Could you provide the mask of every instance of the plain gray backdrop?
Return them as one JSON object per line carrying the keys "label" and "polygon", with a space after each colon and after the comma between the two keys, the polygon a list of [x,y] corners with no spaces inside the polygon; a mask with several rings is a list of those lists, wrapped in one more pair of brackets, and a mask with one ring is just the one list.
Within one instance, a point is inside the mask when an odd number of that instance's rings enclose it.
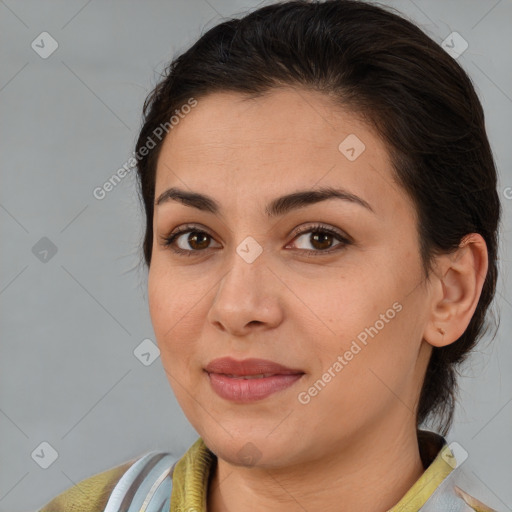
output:
{"label": "plain gray backdrop", "polygon": [[[181,456],[198,437],[175,400],[158,357],[146,367],[134,354],[143,340],[155,340],[148,312],[145,269],[139,265],[142,217],[132,173],[100,201],[92,193],[131,157],[141,120],[142,103],[166,63],[196,40],[202,33],[227,17],[240,16],[266,3],[247,0],[72,1],[0,0],[0,79],[2,182],[0,193],[0,219],[2,228],[0,290],[1,326],[0,393],[0,512],[19,512],[37,509],[58,493],[82,479],[156,448]],[[500,510],[512,510],[512,478],[512,295],[509,291],[510,212],[512,207],[511,139],[512,99],[511,33],[512,5],[511,0],[401,1],[387,2],[422,27],[439,44],[455,30],[469,45],[458,60],[472,78],[485,110],[488,133],[499,170],[503,213],[498,291],[494,310],[502,319],[495,341],[484,339],[464,369],[454,427],[447,438],[465,447],[481,481],[495,498]]]}

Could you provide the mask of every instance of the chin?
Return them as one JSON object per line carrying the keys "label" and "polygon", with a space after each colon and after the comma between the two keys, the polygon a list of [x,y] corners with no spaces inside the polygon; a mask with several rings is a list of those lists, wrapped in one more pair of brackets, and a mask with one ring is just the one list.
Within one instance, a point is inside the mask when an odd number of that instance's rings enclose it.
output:
{"label": "chin", "polygon": [[[280,465],[288,460],[291,454],[289,447],[277,438],[269,439],[267,432],[260,435],[249,434],[236,436],[231,436],[222,429],[222,438],[201,435],[205,443],[214,454],[218,457],[232,465],[243,467],[266,467],[268,468]],[[294,443],[295,448],[298,445]]]}

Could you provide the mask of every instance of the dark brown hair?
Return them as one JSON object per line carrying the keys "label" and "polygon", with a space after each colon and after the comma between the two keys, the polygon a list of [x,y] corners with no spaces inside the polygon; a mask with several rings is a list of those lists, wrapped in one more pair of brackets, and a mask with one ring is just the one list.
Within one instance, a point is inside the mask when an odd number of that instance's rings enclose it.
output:
{"label": "dark brown hair", "polygon": [[439,431],[445,436],[452,424],[457,390],[456,369],[486,330],[485,315],[495,293],[497,274],[498,228],[502,211],[497,191],[497,173],[485,129],[483,109],[469,77],[459,64],[417,26],[389,8],[354,0],[329,0],[322,2],[297,0],[267,5],[241,18],[228,19],[207,31],[186,51],[175,58],[166,68],[162,78],[145,100],[143,125],[136,145],[139,189],[146,213],[146,230],[142,248],[146,266],[150,266],[153,237],[152,229],[156,165],[163,137],[145,157],[140,154],[157,127],[169,122],[172,114],[193,97],[197,100],[214,92],[229,91],[255,97],[278,87],[298,87],[323,92],[335,103],[359,114],[378,132],[388,148],[397,181],[412,198],[417,209],[419,245],[426,279],[432,271],[433,255],[455,251],[466,234],[481,233],[487,245],[489,266],[477,308],[465,332],[456,342],[441,348],[434,347],[426,373],[417,411],[417,426],[429,419],[436,419]]}

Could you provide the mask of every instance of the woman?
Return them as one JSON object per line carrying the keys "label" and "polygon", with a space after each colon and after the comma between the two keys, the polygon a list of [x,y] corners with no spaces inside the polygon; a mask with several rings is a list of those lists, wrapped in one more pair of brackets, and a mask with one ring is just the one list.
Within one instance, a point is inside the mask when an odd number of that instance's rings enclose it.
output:
{"label": "woman", "polygon": [[[482,489],[463,468],[464,448],[446,444],[445,437],[451,425],[456,394],[455,370],[481,337],[484,318],[495,292],[500,205],[496,189],[496,171],[485,129],[482,108],[468,76],[452,57],[414,25],[388,10],[358,1],[329,0],[322,3],[295,1],[270,5],[214,27],[168,66],[166,75],[147,98],[135,157],[147,224],[142,248],[147,268],[150,313],[163,365],[179,404],[200,437],[180,459],[156,451],[85,480],[53,500],[41,511],[74,510],[220,511],[241,510],[344,510],[371,511],[494,510],[482,502]],[[419,428],[429,420],[439,433]]]}

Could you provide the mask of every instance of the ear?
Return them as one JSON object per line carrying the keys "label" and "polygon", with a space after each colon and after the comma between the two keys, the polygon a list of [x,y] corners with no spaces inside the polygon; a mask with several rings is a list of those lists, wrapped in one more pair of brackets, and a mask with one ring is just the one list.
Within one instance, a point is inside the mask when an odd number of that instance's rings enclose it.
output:
{"label": "ear", "polygon": [[464,237],[456,251],[436,257],[436,270],[431,277],[431,290],[430,315],[424,331],[423,337],[431,346],[440,347],[448,345],[455,341],[463,334],[470,322],[478,303],[487,272],[488,266],[488,256],[486,242],[480,234],[473,233]]}

